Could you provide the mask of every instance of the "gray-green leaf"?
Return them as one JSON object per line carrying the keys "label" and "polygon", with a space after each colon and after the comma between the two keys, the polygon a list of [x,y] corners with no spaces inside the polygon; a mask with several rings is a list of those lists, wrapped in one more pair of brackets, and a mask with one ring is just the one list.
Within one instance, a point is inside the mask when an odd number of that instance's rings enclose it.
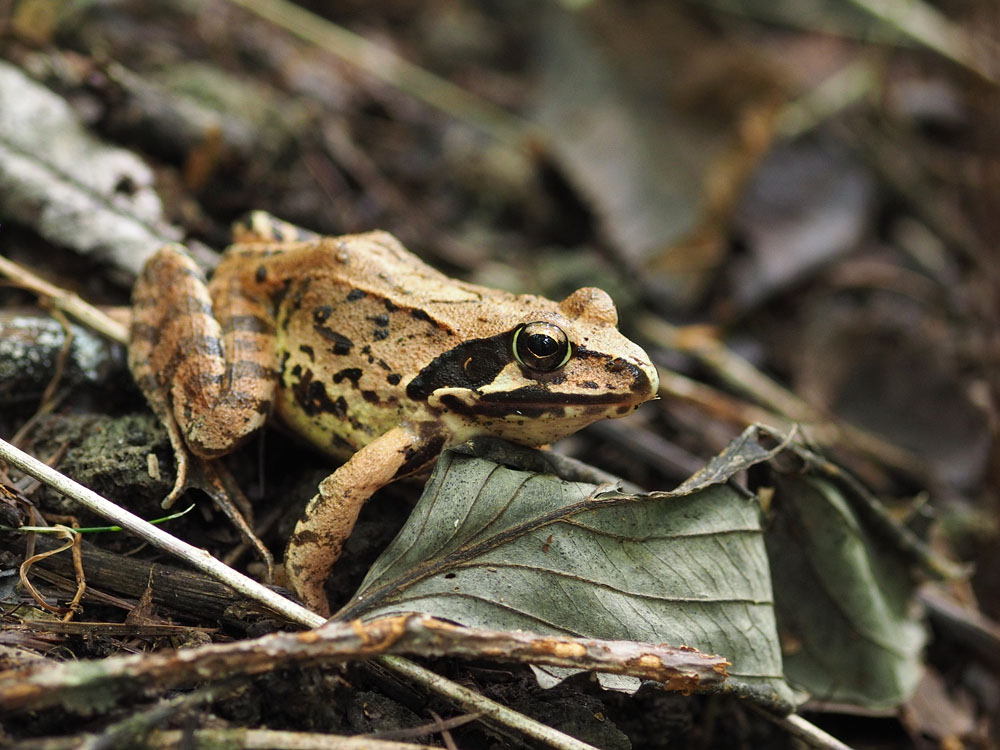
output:
{"label": "gray-green leaf", "polygon": [[725,688],[789,710],[795,698],[782,676],[782,663],[775,625],[769,572],[756,503],[725,484],[711,485],[690,494],[656,493],[646,496],[597,491],[597,487],[510,468],[452,451],[444,452],[421,499],[403,530],[372,568],[354,599],[336,617],[367,618],[411,611],[424,612],[472,626],[692,646],[704,652],[722,654],[732,662]]}
{"label": "gray-green leaf", "polygon": [[773,520],[767,531],[767,546],[774,578],[778,616],[785,649],[785,674],[792,683],[809,691],[816,699],[882,708],[895,707],[910,695],[921,674],[920,652],[926,636],[914,613],[914,584],[910,559],[888,540],[877,537],[833,482],[809,475],[788,475],[778,478]]}

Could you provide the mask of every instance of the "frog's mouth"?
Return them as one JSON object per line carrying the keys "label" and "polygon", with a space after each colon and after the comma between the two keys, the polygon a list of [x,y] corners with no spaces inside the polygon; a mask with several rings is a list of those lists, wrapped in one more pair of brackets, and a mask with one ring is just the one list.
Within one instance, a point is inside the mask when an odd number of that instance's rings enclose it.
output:
{"label": "frog's mouth", "polygon": [[548,404],[560,406],[602,404],[620,404],[631,403],[635,400],[632,393],[609,392],[591,394],[587,393],[560,393],[552,391],[542,386],[526,386],[509,391],[482,394],[477,401],[481,403],[497,404],[507,407],[533,407],[543,404]]}
{"label": "frog's mouth", "polygon": [[606,393],[597,395],[579,394],[557,394],[537,386],[529,386],[515,391],[482,395],[471,404],[454,394],[443,395],[440,400],[441,405],[452,412],[466,416],[483,417],[504,420],[558,416],[566,418],[585,417],[591,421],[607,416],[620,416],[630,412],[643,401],[622,394]]}
{"label": "frog's mouth", "polygon": [[442,395],[440,401],[441,405],[456,413],[496,418],[519,417],[535,418],[555,414],[562,414],[568,417],[574,412],[594,418],[605,416],[620,416],[630,412],[637,406],[652,397],[654,388],[649,376],[642,368],[621,359],[614,364],[619,373],[627,372],[632,376],[631,383],[615,390],[592,390],[569,392],[561,392],[542,382],[507,390],[485,391],[476,390],[474,399],[466,400],[454,393]]}

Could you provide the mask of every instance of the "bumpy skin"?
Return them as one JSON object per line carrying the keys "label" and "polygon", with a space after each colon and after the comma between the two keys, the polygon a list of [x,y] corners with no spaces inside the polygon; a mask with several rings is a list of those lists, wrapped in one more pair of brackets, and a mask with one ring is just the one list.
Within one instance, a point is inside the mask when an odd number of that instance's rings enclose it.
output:
{"label": "bumpy skin", "polygon": [[[316,612],[329,613],[322,586],[368,496],[386,484],[427,467],[447,445],[486,433],[531,446],[545,445],[599,419],[625,415],[656,394],[657,374],[644,351],[617,332],[617,313],[606,292],[590,288],[579,290],[559,303],[532,295],[518,295],[452,280],[421,262],[388,233],[380,232],[334,238],[321,238],[257,213],[251,228],[236,228],[236,243],[227,250],[209,285],[179,245],[162,248],[148,263],[135,288],[130,367],[153,408],[166,422],[172,416],[191,451],[208,459],[229,452],[261,426],[272,412],[323,452],[349,460],[323,481],[291,538],[286,555],[286,571],[292,587]],[[524,324],[538,321],[564,331],[571,345],[568,362],[545,373],[519,364],[513,355],[515,335]]]}

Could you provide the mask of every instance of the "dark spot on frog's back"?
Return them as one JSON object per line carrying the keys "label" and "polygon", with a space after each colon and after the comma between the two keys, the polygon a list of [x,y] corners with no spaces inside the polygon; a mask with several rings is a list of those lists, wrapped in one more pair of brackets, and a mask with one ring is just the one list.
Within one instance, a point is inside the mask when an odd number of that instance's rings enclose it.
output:
{"label": "dark spot on frog's back", "polygon": [[401,375],[397,373],[392,373],[387,376],[386,380],[389,384],[394,386],[399,384],[401,380]]}
{"label": "dark spot on frog's back", "polygon": [[297,383],[292,386],[292,390],[297,403],[307,415],[312,416],[322,413],[331,413],[342,417],[346,411],[346,404],[338,410],[338,403],[330,399],[322,382],[314,379],[312,370],[306,370],[301,376]]}
{"label": "dark spot on frog's back", "polygon": [[366,292],[357,288],[353,288],[347,295],[345,299],[349,302],[353,302],[361,299],[366,296]]}
{"label": "dark spot on frog's back", "polygon": [[299,346],[299,350],[307,356],[309,357],[310,361],[315,361],[315,357],[313,348],[308,345],[304,344]]}
{"label": "dark spot on frog's back", "polygon": [[351,382],[356,388],[363,373],[361,368],[347,368],[334,374],[333,378],[333,382],[337,384],[341,383],[345,379]]}
{"label": "dark spot on frog's back", "polygon": [[333,330],[326,325],[326,322],[330,317],[333,311],[332,306],[319,306],[313,309],[314,330],[323,338],[334,343],[331,352],[336,355],[344,355],[349,354],[353,345],[353,341],[347,337]]}
{"label": "dark spot on frog's back", "polygon": [[300,309],[306,293],[311,285],[311,278],[307,276],[293,283],[291,279],[286,280],[282,286],[272,296],[272,301],[276,307],[280,307],[286,298],[288,299],[288,308],[285,312],[286,316],[295,311]]}
{"label": "dark spot on frog's back", "polygon": [[353,343],[350,339],[343,335],[333,331],[327,330],[322,331],[317,329],[318,332],[334,344],[331,351],[334,355],[345,355],[350,353]]}

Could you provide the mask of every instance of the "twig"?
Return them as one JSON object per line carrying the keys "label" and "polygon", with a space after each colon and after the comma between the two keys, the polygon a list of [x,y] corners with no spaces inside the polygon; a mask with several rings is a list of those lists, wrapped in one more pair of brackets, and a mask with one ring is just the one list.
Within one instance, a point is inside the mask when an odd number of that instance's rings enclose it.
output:
{"label": "twig", "polygon": [[806,744],[807,746],[821,750],[852,750],[852,748],[795,713],[782,718],[764,709],[749,703],[755,712],[783,729]]}
{"label": "twig", "polygon": [[467,713],[444,720],[435,711],[429,711],[435,721],[419,725],[405,728],[372,732],[364,735],[373,739],[384,740],[409,740],[432,733],[444,733],[472,722],[480,718],[480,714]]}
{"label": "twig", "polygon": [[123,344],[128,343],[128,332],[125,326],[113,320],[75,294],[53,285],[22,267],[0,255],[0,273],[6,276],[20,286],[39,295],[50,298],[55,306],[100,333],[113,340]]}
{"label": "twig", "polygon": [[834,116],[877,91],[883,81],[871,59],[865,55],[858,58],[831,75],[820,83],[783,107],[779,114],[776,126],[778,133],[786,139],[795,139],[811,131]]}
{"label": "twig", "polygon": [[561,733],[559,738],[555,737],[556,730],[552,729],[445,678],[406,659],[394,656],[381,656],[379,662],[388,668],[414,681],[470,711],[476,711],[504,725],[515,729],[528,736],[543,742],[559,750],[594,750],[593,746]]}
{"label": "twig", "polygon": [[[725,678],[726,660],[690,649],[622,641],[606,641],[560,636],[543,636],[458,626],[424,614],[391,615],[370,621],[330,622],[312,631],[291,633],[279,632],[253,639],[181,649],[106,657],[102,660],[49,664],[0,679],[0,713],[10,714],[34,711],[70,702],[85,706],[90,695],[102,702],[113,696],[131,694],[154,685],[158,688],[179,687],[210,677],[213,682],[267,672],[291,664],[337,663],[389,654],[412,654],[427,657],[454,656],[475,659],[487,658],[503,663],[533,663],[548,666],[593,669],[655,680],[672,689],[686,692],[718,686]],[[520,728],[531,736],[552,742],[553,734],[539,731],[515,718],[503,723]],[[486,716],[501,716],[499,709],[487,706]],[[32,623],[36,632],[44,629],[44,622]]]}

